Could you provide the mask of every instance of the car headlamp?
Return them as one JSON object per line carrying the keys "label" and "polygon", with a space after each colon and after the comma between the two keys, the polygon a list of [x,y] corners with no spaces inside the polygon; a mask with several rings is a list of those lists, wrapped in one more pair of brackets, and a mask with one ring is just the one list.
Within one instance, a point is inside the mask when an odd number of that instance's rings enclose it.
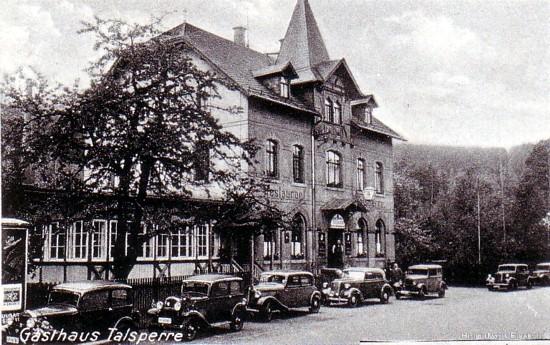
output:
{"label": "car headlamp", "polygon": [[12,316],[9,316],[6,321],[6,323],[8,326],[12,326],[14,324],[14,320]]}
{"label": "car headlamp", "polygon": [[180,311],[182,307],[181,301],[180,303],[179,301],[175,303],[173,307],[174,310],[176,311]]}
{"label": "car headlamp", "polygon": [[261,296],[261,292],[256,290],[254,293],[254,297],[256,298],[260,298]]}
{"label": "car headlamp", "polygon": [[156,308],[158,309],[162,309],[164,305],[165,304],[161,301],[158,301],[156,304]]}
{"label": "car headlamp", "polygon": [[326,282],[325,281],[322,285],[323,288],[327,288],[328,287],[328,283]]}
{"label": "car headlamp", "polygon": [[351,286],[351,284],[347,283],[345,285],[344,283],[344,288],[347,289],[349,289]]}
{"label": "car headlamp", "polygon": [[509,276],[511,275],[507,273],[505,276],[507,278],[511,277]]}
{"label": "car headlamp", "polygon": [[487,278],[489,278],[487,279],[492,278],[492,275],[490,274],[489,273]]}
{"label": "car headlamp", "polygon": [[33,328],[36,324],[36,320],[33,318],[29,318],[26,322],[26,327],[29,328]]}

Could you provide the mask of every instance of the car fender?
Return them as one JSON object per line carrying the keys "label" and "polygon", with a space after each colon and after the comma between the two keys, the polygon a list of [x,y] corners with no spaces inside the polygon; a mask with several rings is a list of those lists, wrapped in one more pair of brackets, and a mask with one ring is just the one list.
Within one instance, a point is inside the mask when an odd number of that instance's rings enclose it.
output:
{"label": "car fender", "polygon": [[353,287],[345,291],[344,292],[344,296],[349,297],[353,295],[351,294],[357,293],[359,295],[360,299],[364,299],[363,298],[362,294],[360,290],[354,287]]}
{"label": "car fender", "polygon": [[421,284],[417,284],[417,286],[418,290],[425,289],[427,292],[427,287],[425,283],[419,283]]}
{"label": "car fender", "polygon": [[386,290],[388,291],[390,296],[394,294],[394,291],[392,287],[388,284],[384,284],[380,290],[380,294],[381,294]]}
{"label": "car fender", "polygon": [[125,316],[121,318],[115,323],[115,324],[113,328],[118,328],[119,325],[126,322],[130,323],[133,327],[137,327],[137,325],[133,318],[129,316]]}
{"label": "car fender", "polygon": [[311,301],[312,302],[314,297],[318,297],[321,301],[322,297],[322,296],[321,292],[317,291],[314,291],[311,295],[309,301],[311,305]]}
{"label": "car fender", "polygon": [[239,310],[246,311],[246,306],[247,306],[245,302],[239,302],[233,307],[232,311],[232,315],[236,315],[234,314]]}
{"label": "car fender", "polygon": [[268,301],[272,303],[279,308],[283,309],[284,310],[288,310],[288,307],[281,303],[278,299],[273,296],[264,296],[266,297],[262,297],[257,301],[257,305],[261,307],[261,306],[265,305]]}
{"label": "car fender", "polygon": [[207,326],[205,327],[210,327],[210,324],[203,314],[195,310],[192,310],[188,312],[185,312],[182,316],[187,319],[194,319],[198,321],[203,325]]}
{"label": "car fender", "polygon": [[441,281],[440,284],[440,288],[447,290],[448,288],[447,284],[443,281]]}

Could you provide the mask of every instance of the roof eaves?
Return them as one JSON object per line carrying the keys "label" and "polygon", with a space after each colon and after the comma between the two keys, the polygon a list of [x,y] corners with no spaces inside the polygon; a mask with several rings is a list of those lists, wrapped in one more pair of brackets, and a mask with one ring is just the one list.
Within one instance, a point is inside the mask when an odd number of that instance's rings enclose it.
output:
{"label": "roof eaves", "polygon": [[249,90],[248,94],[249,94],[250,97],[255,97],[282,105],[292,108],[296,110],[302,111],[310,113],[314,115],[320,115],[317,111],[295,103],[287,102],[282,100],[258,91],[253,90]]}
{"label": "roof eaves", "polygon": [[403,141],[407,141],[405,138],[396,132],[392,130],[388,127],[384,125],[384,126],[388,128],[390,130],[387,130],[370,125],[364,124],[359,123],[355,121],[352,121],[352,124],[361,129],[381,134]]}

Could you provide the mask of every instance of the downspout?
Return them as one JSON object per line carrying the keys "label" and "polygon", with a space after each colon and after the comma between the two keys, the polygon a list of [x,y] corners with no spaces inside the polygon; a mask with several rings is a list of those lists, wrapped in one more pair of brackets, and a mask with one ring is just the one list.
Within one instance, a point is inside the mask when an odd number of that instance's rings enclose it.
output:
{"label": "downspout", "polygon": [[318,265],[317,260],[319,254],[317,251],[318,249],[316,245],[317,243],[316,233],[317,225],[315,208],[316,202],[315,171],[315,149],[314,128],[315,124],[314,122],[311,131],[311,178],[312,204],[311,208],[312,232],[312,247],[311,256],[312,254],[311,262],[314,263],[314,267],[316,270]]}

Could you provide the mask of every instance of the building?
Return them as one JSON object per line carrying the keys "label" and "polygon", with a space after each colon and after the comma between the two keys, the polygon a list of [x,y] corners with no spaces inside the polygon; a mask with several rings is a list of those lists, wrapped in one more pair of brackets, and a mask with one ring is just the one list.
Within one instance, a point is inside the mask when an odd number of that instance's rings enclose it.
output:
{"label": "building", "polygon": [[[280,268],[303,268],[313,270],[321,267],[345,265],[382,267],[395,258],[392,171],[392,140],[403,138],[373,115],[373,110],[378,106],[373,95],[362,93],[345,59],[330,59],[315,18],[307,0],[298,0],[278,54],[264,54],[247,48],[245,27],[234,27],[234,40],[230,41],[186,23],[172,29],[166,34],[190,48],[186,52],[200,68],[213,70],[237,84],[237,90],[221,89],[222,96],[212,108],[220,109],[228,105],[239,105],[244,111],[237,116],[218,111],[217,115],[224,127],[243,139],[254,138],[263,146],[257,157],[260,164],[250,167],[249,174],[269,178],[271,186],[270,200],[280,209],[293,215],[293,227],[286,229],[273,229],[262,234],[243,232],[241,236],[224,237],[224,229],[217,229],[211,224],[197,224],[191,232],[182,231],[171,235],[160,235],[143,244],[143,253],[129,277],[177,275],[189,274],[209,265],[219,267],[219,253],[225,248],[230,248],[235,266],[256,271]],[[109,278],[110,247],[116,232],[116,219],[97,219],[88,224],[76,222],[65,231],[55,231],[56,223],[44,228],[45,256],[39,260],[39,279],[50,281]],[[340,239],[343,258],[337,258],[336,249]],[[215,202],[215,198],[197,195],[198,199]]]}

